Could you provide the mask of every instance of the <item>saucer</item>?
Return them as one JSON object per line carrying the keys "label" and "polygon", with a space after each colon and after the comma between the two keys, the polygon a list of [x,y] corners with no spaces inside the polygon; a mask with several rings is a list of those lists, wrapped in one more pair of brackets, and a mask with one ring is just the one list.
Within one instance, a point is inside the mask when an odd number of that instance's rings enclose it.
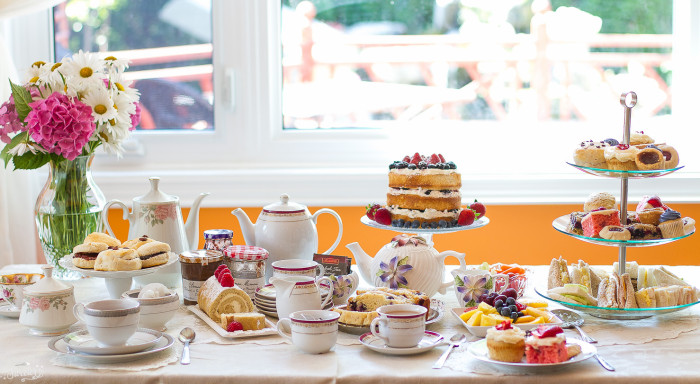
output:
{"label": "saucer", "polygon": [[48,347],[52,350],[59,353],[76,357],[90,362],[101,363],[118,363],[131,361],[140,359],[146,356],[160,352],[169,348],[173,345],[174,341],[173,337],[167,334],[163,334],[163,337],[160,338],[153,347],[139,352],[113,355],[97,355],[78,352],[72,352],[64,341],[64,336],[55,337],[48,342]]}
{"label": "saucer", "polygon": [[5,302],[4,304],[0,304],[0,316],[2,316],[10,318],[19,318],[21,311],[21,309],[14,309],[10,304]]}
{"label": "saucer", "polygon": [[265,310],[258,308],[258,312],[259,312],[267,316],[273,317],[274,318],[278,318],[278,315],[276,311],[271,311]]}
{"label": "saucer", "polygon": [[69,333],[62,338],[65,343],[68,350],[76,352],[94,355],[119,355],[140,352],[154,346],[162,336],[161,332],[144,328],[140,328],[136,330],[135,334],[128,339],[125,345],[121,346],[107,346],[105,347],[99,346],[97,341],[85,330]]}
{"label": "saucer", "polygon": [[406,348],[396,348],[387,346],[384,340],[375,336],[371,333],[366,333],[360,336],[359,341],[367,347],[377,352],[390,355],[405,355],[416,354],[426,352],[434,348],[439,345],[446,343],[446,340],[438,333],[430,331],[426,331],[423,337],[420,341],[417,346]]}
{"label": "saucer", "polygon": [[[276,298],[276,290],[275,286],[271,284],[267,284],[267,285],[257,288],[255,293],[255,297],[264,300],[275,302]],[[323,300],[327,295],[332,294],[332,290],[325,284],[320,284],[320,293]]]}

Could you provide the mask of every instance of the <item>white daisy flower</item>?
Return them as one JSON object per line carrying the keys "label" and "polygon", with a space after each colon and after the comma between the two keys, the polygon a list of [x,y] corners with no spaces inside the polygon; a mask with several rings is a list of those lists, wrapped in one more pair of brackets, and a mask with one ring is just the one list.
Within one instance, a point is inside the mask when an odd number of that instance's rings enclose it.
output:
{"label": "white daisy flower", "polygon": [[109,56],[104,58],[105,65],[108,69],[112,71],[116,71],[116,73],[121,73],[125,71],[129,66],[129,61],[125,59],[118,59],[113,56]]}
{"label": "white daisy flower", "polygon": [[130,115],[134,114],[136,110],[136,106],[130,97],[125,93],[118,92],[113,94],[113,99],[116,110],[117,108],[118,116],[117,120],[120,122],[130,122]]}
{"label": "white daisy flower", "polygon": [[80,100],[92,108],[92,114],[95,119],[96,124],[100,124],[107,123],[111,120],[116,119],[118,114],[117,110],[114,106],[114,102],[110,96],[110,92],[103,86],[93,89]]}
{"label": "white daisy flower", "polygon": [[140,98],[140,92],[133,87],[133,81],[125,78],[123,74],[119,73],[110,76],[111,83],[115,90],[120,93],[124,93],[130,97],[132,103],[134,102],[138,102]]}
{"label": "white daisy flower", "polygon": [[40,80],[43,75],[48,72],[50,66],[48,66],[45,62],[41,61],[37,61],[32,64],[27,71],[25,75],[24,83],[32,83],[39,84]]}
{"label": "white daisy flower", "polygon": [[113,126],[109,123],[97,125],[96,134],[97,138],[101,141],[102,145],[106,152],[113,154],[117,154],[120,158],[123,151],[122,143],[126,137],[121,135],[114,135],[120,130],[115,130]]}
{"label": "white daisy flower", "polygon": [[60,69],[63,64],[61,61],[57,63],[52,63],[42,66],[48,69],[44,71],[39,75],[39,80],[44,84],[48,86],[54,91],[65,93],[65,85]]}
{"label": "white daisy flower", "polygon": [[70,59],[65,61],[61,67],[63,75],[67,78],[67,82],[68,88],[73,88],[79,93],[89,93],[93,87],[97,87],[103,85],[105,77],[104,72],[104,61],[100,59],[96,54],[86,53],[81,50]]}

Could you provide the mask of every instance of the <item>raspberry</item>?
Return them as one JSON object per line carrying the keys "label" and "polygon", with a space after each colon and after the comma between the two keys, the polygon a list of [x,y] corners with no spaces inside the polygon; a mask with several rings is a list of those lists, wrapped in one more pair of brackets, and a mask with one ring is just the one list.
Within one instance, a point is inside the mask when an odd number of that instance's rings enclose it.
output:
{"label": "raspberry", "polygon": [[654,208],[663,207],[664,205],[661,201],[661,199],[657,196],[652,196],[647,200],[648,204],[652,205]]}
{"label": "raspberry", "polygon": [[438,154],[437,156],[439,157],[440,161],[440,162],[444,163],[446,162],[445,159],[442,154]]}
{"label": "raspberry", "polygon": [[234,280],[230,272],[227,271],[222,273],[219,281],[222,287],[233,287],[234,285]]}
{"label": "raspberry", "polygon": [[511,324],[511,320],[507,320],[503,321],[494,327],[498,330],[503,330],[501,331],[507,330],[512,328]]}
{"label": "raspberry", "polygon": [[382,207],[381,206],[380,204],[372,203],[373,204],[368,204],[366,208],[366,214],[369,219],[374,220],[375,214],[378,209]]}
{"label": "raspberry", "polygon": [[227,328],[227,332],[233,332],[243,330],[243,327],[241,323],[236,321],[232,321],[232,322],[228,324]]}
{"label": "raspberry", "polygon": [[416,165],[421,161],[423,160],[420,154],[416,152],[413,156],[410,162],[411,163]]}
{"label": "raspberry", "polygon": [[485,216],[486,209],[483,203],[479,202],[475,199],[473,203],[469,205],[469,208],[473,210],[480,215],[477,216],[480,218]]}
{"label": "raspberry", "polygon": [[438,155],[434,154],[432,154],[428,161],[428,164],[436,164],[441,163],[441,161]]}
{"label": "raspberry", "polygon": [[391,214],[389,210],[385,208],[379,208],[375,213],[374,218],[377,223],[384,225],[391,225],[392,221],[391,216]]}
{"label": "raspberry", "polygon": [[468,208],[467,209],[463,209],[460,213],[458,220],[458,225],[463,226],[471,225],[474,222],[475,218],[475,213],[472,209]]}
{"label": "raspberry", "polygon": [[411,161],[411,157],[409,156],[405,156],[403,159],[404,162],[409,163]]}
{"label": "raspberry", "polygon": [[542,338],[553,337],[560,333],[563,333],[563,330],[558,326],[540,324],[538,328],[532,331],[532,335],[538,338]]}
{"label": "raspberry", "polygon": [[223,271],[228,270],[228,267],[224,264],[222,264],[218,266],[214,274],[216,277],[217,281],[221,280],[220,279],[220,275]]}

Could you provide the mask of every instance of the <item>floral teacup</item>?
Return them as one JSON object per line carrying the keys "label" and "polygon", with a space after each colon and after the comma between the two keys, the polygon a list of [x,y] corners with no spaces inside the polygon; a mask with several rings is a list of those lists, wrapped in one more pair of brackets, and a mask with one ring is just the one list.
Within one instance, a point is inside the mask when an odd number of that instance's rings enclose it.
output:
{"label": "floral teacup", "polygon": [[14,274],[4,275],[0,276],[0,287],[2,290],[2,298],[9,302],[13,309],[20,309],[21,307],[24,294],[23,292],[24,288],[35,283],[45,276],[31,273],[18,273]]}
{"label": "floral teacup", "polygon": [[357,273],[353,271],[350,275],[333,275],[329,276],[333,284],[333,298],[332,298],[334,305],[345,305],[348,299],[357,289],[359,282],[359,277]]}
{"label": "floral teacup", "polygon": [[491,274],[489,271],[477,269],[472,269],[468,270],[454,270],[451,272],[455,281],[455,291],[458,303],[462,307],[469,307],[477,305],[479,301],[479,297],[484,294],[488,294],[494,292],[500,295],[508,286],[509,279],[507,275],[499,274]]}

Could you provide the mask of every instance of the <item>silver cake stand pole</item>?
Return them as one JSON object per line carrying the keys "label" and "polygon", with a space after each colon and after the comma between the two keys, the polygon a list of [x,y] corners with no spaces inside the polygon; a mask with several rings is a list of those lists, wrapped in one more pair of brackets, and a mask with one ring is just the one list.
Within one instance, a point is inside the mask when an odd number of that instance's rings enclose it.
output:
{"label": "silver cake stand pole", "polygon": [[[623,137],[622,144],[630,145],[631,113],[633,108],[637,102],[637,96],[635,92],[630,91],[621,95],[620,102],[623,107],[624,112],[623,129]],[[621,180],[620,207],[620,221],[623,226],[627,224],[628,185],[628,173],[621,173]],[[626,244],[622,243],[619,246],[618,272],[620,276],[625,273],[626,265]]]}

